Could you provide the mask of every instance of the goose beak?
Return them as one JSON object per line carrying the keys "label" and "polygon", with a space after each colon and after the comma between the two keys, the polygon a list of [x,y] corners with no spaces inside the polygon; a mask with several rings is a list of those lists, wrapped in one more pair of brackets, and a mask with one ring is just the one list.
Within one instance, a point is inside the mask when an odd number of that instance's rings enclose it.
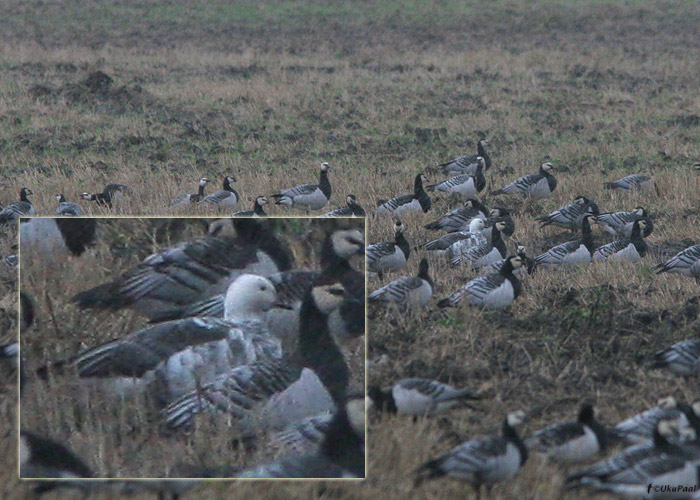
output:
{"label": "goose beak", "polygon": [[284,309],[288,310],[292,310],[294,309],[291,305],[280,302],[278,302],[273,305],[273,308]]}

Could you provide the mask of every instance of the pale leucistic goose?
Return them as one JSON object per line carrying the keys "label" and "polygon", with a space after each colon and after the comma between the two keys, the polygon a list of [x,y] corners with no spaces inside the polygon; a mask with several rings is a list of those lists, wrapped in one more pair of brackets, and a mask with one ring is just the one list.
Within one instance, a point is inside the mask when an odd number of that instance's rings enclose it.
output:
{"label": "pale leucistic goose", "polygon": [[546,162],[541,165],[538,173],[525,176],[518,179],[498,190],[490,192],[491,195],[510,194],[517,194],[527,196],[534,200],[539,200],[547,197],[557,188],[557,180],[551,173],[555,168],[551,163]]}
{"label": "pale leucistic goose", "polygon": [[476,218],[487,219],[489,213],[485,206],[476,199],[468,199],[463,206],[449,212],[441,217],[439,219],[424,226],[428,230],[440,230],[448,232],[456,232],[468,227],[472,219]]}
{"label": "pale leucistic goose", "polygon": [[[605,213],[592,217],[592,220],[610,234],[617,237],[628,238],[631,236],[632,228],[635,221],[649,216],[643,207],[640,206],[629,212],[617,212]],[[646,233],[645,237],[650,234]]]}
{"label": "pale leucistic goose", "polygon": [[662,369],[667,370],[675,375],[682,376],[695,376],[700,375],[700,340],[692,339],[679,342],[664,350],[657,352],[650,367],[652,369]]}
{"label": "pale leucistic goose", "polygon": [[151,319],[158,317],[174,309],[198,302],[225,291],[232,280],[242,273],[251,273],[266,276],[290,269],[293,261],[288,245],[271,231],[264,220],[248,218],[219,219],[210,226],[209,235],[180,243],[153,254],[115,280],[78,294],[71,300],[83,308],[118,310],[124,308],[133,308]]}
{"label": "pale leucistic goose", "polygon": [[178,195],[171,201],[170,206],[187,206],[191,204],[200,202],[204,197],[204,193],[205,187],[210,181],[207,177],[202,177],[199,181],[198,193],[182,193]]}
{"label": "pale leucistic goose", "polygon": [[440,183],[429,188],[430,192],[436,190],[443,193],[450,194],[455,194],[463,197],[463,199],[471,199],[477,196],[484,188],[486,184],[486,180],[484,175],[485,161],[483,157],[477,157],[477,168],[475,174],[460,174],[452,177]]}
{"label": "pale leucistic goose", "polygon": [[365,217],[366,213],[362,206],[357,201],[356,196],[352,194],[348,194],[346,197],[346,202],[347,206],[335,209],[319,216],[320,218],[337,217]]}
{"label": "pale leucistic goose", "polygon": [[579,196],[575,198],[574,202],[559,209],[545,216],[534,219],[542,223],[541,228],[545,227],[549,225],[553,225],[574,231],[580,230],[583,217],[588,214],[593,215],[597,215],[600,213],[597,204],[585,196]]}
{"label": "pale leucistic goose", "polygon": [[421,173],[416,175],[414,182],[414,190],[413,194],[407,194],[396,197],[382,203],[373,212],[374,215],[393,215],[394,217],[401,218],[407,214],[415,214],[426,213],[430,210],[432,205],[431,200],[424,188],[424,183],[428,183],[428,178]]}
{"label": "pale leucistic goose", "polygon": [[657,194],[659,194],[658,187],[655,183],[654,178],[644,174],[633,174],[612,182],[608,182],[604,183],[604,188],[623,192],[638,191],[645,193],[655,190]]}
{"label": "pale leucistic goose", "polygon": [[446,175],[475,174],[479,164],[478,158],[480,157],[484,159],[484,164],[483,169],[488,170],[492,165],[492,161],[486,149],[489,143],[486,139],[481,139],[477,141],[477,153],[461,156],[447,162],[438,165],[438,167],[442,167],[443,171]]}
{"label": "pale leucistic goose", "polygon": [[500,221],[495,223],[491,232],[491,237],[487,242],[458,253],[454,253],[452,257],[452,265],[469,264],[477,271],[507,256],[507,249],[502,237],[502,232],[506,226],[506,221]]}
{"label": "pale leucistic goose", "polygon": [[56,200],[58,201],[58,205],[56,211],[56,215],[67,216],[79,216],[83,215],[82,210],[78,204],[73,202],[67,202],[64,194],[60,193],[56,195]]}
{"label": "pale leucistic goose", "polygon": [[395,272],[404,268],[410,255],[410,245],[404,234],[404,226],[401,221],[397,219],[394,225],[394,231],[395,237],[393,242],[385,242],[372,244],[367,247],[365,253],[367,270],[377,274],[381,280],[384,273]]}
{"label": "pale leucistic goose", "polygon": [[240,199],[240,196],[236,190],[232,187],[232,183],[238,180],[233,176],[226,176],[224,179],[222,189],[204,197],[202,202],[208,204],[210,208],[221,209],[232,209],[237,205]]}
{"label": "pale leucistic goose", "polygon": [[126,197],[135,197],[135,192],[128,186],[123,184],[111,183],[106,185],[101,193],[89,193],[85,192],[80,195],[81,200],[94,201],[99,205],[112,208],[114,204],[119,202]]}
{"label": "pale leucistic goose", "polygon": [[582,218],[581,229],[581,238],[558,245],[541,254],[534,259],[536,265],[540,265],[546,267],[553,267],[577,265],[591,262],[595,249],[594,243],[590,226],[588,214]]}
{"label": "pale leucistic goose", "polygon": [[30,216],[34,215],[35,211],[33,205],[27,196],[34,194],[30,189],[25,187],[20,190],[20,201],[10,203],[1,210],[0,211],[0,223],[4,223],[17,220],[21,217]]}
{"label": "pale leucistic goose", "polygon": [[369,303],[377,303],[392,304],[403,310],[412,309],[423,307],[430,301],[434,287],[434,283],[429,274],[429,265],[427,259],[423,258],[420,262],[418,276],[402,277],[376,290],[369,294],[368,299]]}
{"label": "pale leucistic goose", "polygon": [[447,453],[422,465],[416,472],[417,476],[415,483],[416,487],[428,480],[446,477],[468,482],[480,496],[481,487],[485,486],[488,494],[494,484],[510,479],[516,474],[526,461],[528,457],[527,449],[517,432],[515,427],[523,423],[525,419],[524,411],[516,411],[508,414],[504,421],[501,435],[492,435],[479,439],[470,440],[456,447]]}
{"label": "pale leucistic goose", "polygon": [[271,195],[277,205],[285,205],[306,210],[306,211],[322,209],[328,202],[332,193],[332,189],[328,175],[330,168],[329,163],[323,162],[320,168],[320,175],[318,184],[306,184],[287,189],[282,190],[278,193]]}
{"label": "pale leucistic goose", "polygon": [[425,244],[425,250],[438,254],[442,254],[448,252],[453,256],[474,247],[487,243],[487,239],[483,234],[485,223],[483,219],[477,218],[473,218],[469,224],[468,229],[450,233]]}
{"label": "pale leucistic goose", "polygon": [[676,273],[691,277],[700,278],[700,245],[694,245],[683,250],[667,261],[656,266],[656,270],[657,274],[666,273]]}
{"label": "pale leucistic goose", "polygon": [[263,196],[259,196],[255,198],[254,205],[252,210],[245,210],[236,212],[231,215],[233,217],[268,217],[262,206],[269,204],[269,200]]}
{"label": "pale leucistic goose", "polygon": [[380,411],[416,416],[429,416],[439,414],[459,406],[470,406],[467,401],[482,399],[468,389],[458,389],[435,380],[419,378],[410,378],[397,381],[389,391],[384,391],[377,386],[369,386],[368,391],[368,396],[372,401],[373,406]]}
{"label": "pale leucistic goose", "polygon": [[592,257],[592,261],[602,261],[611,259],[634,263],[638,261],[646,255],[647,249],[647,245],[643,237],[643,231],[650,223],[645,219],[638,219],[633,224],[632,234],[629,239],[624,239],[618,240],[598,248],[594,253]]}

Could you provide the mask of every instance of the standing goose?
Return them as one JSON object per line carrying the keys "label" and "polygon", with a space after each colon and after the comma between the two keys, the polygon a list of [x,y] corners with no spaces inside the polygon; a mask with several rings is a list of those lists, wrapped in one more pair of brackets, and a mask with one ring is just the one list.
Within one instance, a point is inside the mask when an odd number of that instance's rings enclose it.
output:
{"label": "standing goose", "polygon": [[490,240],[478,246],[470,248],[465,251],[454,254],[452,260],[452,265],[458,265],[469,262],[476,271],[506,257],[507,255],[507,249],[502,237],[502,232],[506,226],[506,221],[499,221],[494,224]]}
{"label": "standing goose", "polygon": [[429,265],[427,259],[423,258],[420,262],[418,276],[402,277],[370,293],[367,300],[371,303],[379,302],[387,304],[394,304],[401,309],[410,309],[424,307],[431,299],[434,287],[434,283],[429,274]]}
{"label": "standing goose", "polygon": [[425,244],[425,250],[440,254],[449,251],[452,256],[457,255],[471,248],[480,246],[486,243],[487,239],[483,234],[485,223],[483,219],[475,218],[469,224],[468,231],[461,231],[450,233]]}
{"label": "standing goose", "polygon": [[80,207],[77,203],[71,202],[67,202],[64,194],[60,193],[55,195],[58,202],[58,205],[56,211],[56,215],[67,216],[79,216],[83,215],[82,211]]}
{"label": "standing goose", "polygon": [[348,194],[346,198],[347,207],[342,207],[326,213],[318,217],[324,218],[331,217],[366,217],[366,212],[357,202],[355,194]]}
{"label": "standing goose", "polygon": [[106,185],[101,193],[89,193],[85,192],[80,195],[81,199],[89,201],[95,201],[98,205],[105,206],[112,209],[114,203],[119,201],[126,196],[134,196],[135,194],[133,190],[127,185],[115,183],[110,184]]}
{"label": "standing goose", "polygon": [[549,162],[544,162],[540,167],[538,173],[525,176],[520,178],[500,189],[490,193],[491,195],[510,194],[518,194],[527,196],[534,200],[542,199],[550,195],[557,187],[557,180],[550,172],[556,168]]}
{"label": "standing goose", "polygon": [[492,161],[485,148],[490,143],[485,139],[481,139],[477,141],[477,153],[462,156],[438,165],[438,167],[443,167],[443,172],[447,175],[452,175],[467,174],[471,175],[475,174],[479,164],[478,158],[480,157],[484,159],[484,164],[483,169],[487,170],[492,166]]}
{"label": "standing goose", "polygon": [[596,203],[584,196],[576,196],[574,202],[559,209],[545,216],[534,219],[543,223],[539,228],[543,228],[549,225],[553,225],[574,231],[580,230],[583,218],[586,214],[597,215],[600,213]]}
{"label": "standing goose", "polygon": [[647,245],[643,238],[642,233],[649,224],[647,219],[641,219],[634,222],[631,237],[628,239],[617,240],[599,248],[593,253],[592,261],[599,261],[611,259],[623,260],[633,264],[645,256],[647,249]]}
{"label": "standing goose", "polygon": [[585,215],[582,220],[581,227],[581,239],[579,239],[561,244],[554,247],[535,258],[536,265],[541,265],[547,267],[553,267],[571,265],[576,265],[591,262],[595,248],[589,221],[589,216]]}
{"label": "standing goose", "polygon": [[223,189],[215,192],[205,197],[202,202],[208,204],[210,208],[221,208],[232,209],[238,204],[240,197],[238,193],[230,184],[238,180],[233,176],[225,176],[223,183]]}
{"label": "standing goose", "polygon": [[427,213],[431,208],[431,202],[430,198],[424,189],[424,183],[428,183],[428,178],[421,173],[416,175],[414,183],[414,190],[413,194],[408,194],[396,197],[384,202],[373,211],[373,215],[386,215],[391,214],[395,217],[401,218],[405,214],[414,214]]}
{"label": "standing goose", "polygon": [[171,201],[170,206],[186,206],[191,204],[200,202],[204,197],[204,193],[205,187],[210,181],[207,177],[202,177],[199,181],[199,187],[197,193],[183,193],[179,194],[176,198]]}
{"label": "standing goose", "polygon": [[231,215],[231,217],[267,217],[267,215],[263,208],[263,206],[269,203],[268,199],[263,196],[259,196],[255,198],[254,205],[252,210],[245,210],[236,212]]}
{"label": "standing goose", "polygon": [[432,187],[430,189],[450,194],[456,194],[461,196],[465,199],[470,199],[476,197],[484,188],[486,184],[486,180],[484,176],[485,161],[483,157],[478,157],[476,173],[474,175],[468,174],[461,174],[450,178]]}
{"label": "standing goose", "polygon": [[652,369],[665,369],[676,375],[683,376],[700,375],[700,340],[691,339],[679,342],[664,350],[657,352],[654,356],[654,360],[650,367]]}
{"label": "standing goose", "polygon": [[410,245],[406,239],[404,233],[404,227],[401,221],[397,219],[394,225],[394,229],[395,237],[393,242],[385,242],[369,245],[365,250],[367,270],[378,274],[381,280],[384,272],[394,272],[404,268],[410,255]]}
{"label": "standing goose", "polygon": [[292,188],[281,190],[279,193],[271,195],[277,205],[286,205],[307,210],[317,210],[323,208],[328,202],[332,193],[331,185],[328,176],[328,172],[330,168],[328,162],[321,163],[319,182],[318,184],[310,184],[300,185]]}
{"label": "standing goose", "polygon": [[368,396],[371,400],[374,407],[382,411],[417,416],[429,416],[439,414],[458,406],[469,406],[466,400],[477,400],[482,399],[471,391],[466,389],[458,389],[435,380],[419,378],[401,379],[391,387],[390,391],[382,391],[378,386],[369,386],[368,391]]}
{"label": "standing goose", "polygon": [[464,298],[468,304],[486,309],[502,309],[508,307],[520,294],[523,286],[513,272],[523,265],[523,259],[517,255],[508,257],[499,271],[477,277],[446,298],[437,303],[440,308],[457,306]]}
{"label": "standing goose", "polygon": [[608,182],[604,183],[604,188],[623,192],[638,191],[645,193],[649,193],[653,188],[658,196],[659,193],[658,186],[656,186],[654,178],[643,174],[633,174],[612,182]]}
{"label": "standing goose", "polygon": [[21,217],[32,216],[35,212],[33,205],[28,198],[28,195],[33,195],[31,189],[25,187],[20,190],[20,201],[10,203],[0,211],[0,223],[4,223],[16,220]]}
{"label": "standing goose", "polygon": [[[639,206],[629,212],[622,212],[604,213],[593,217],[592,220],[599,225],[609,233],[614,236],[625,238],[630,238],[633,225],[636,220],[648,217],[646,210],[643,207]],[[649,235],[648,232],[645,237]]]}
{"label": "standing goose", "polygon": [[449,452],[424,464],[417,469],[415,483],[417,487],[425,481],[447,476],[455,479],[469,482],[480,497],[481,485],[485,486],[488,494],[495,483],[507,480],[514,476],[526,461],[528,457],[528,451],[514,427],[524,422],[525,416],[522,410],[508,414],[503,424],[502,435],[492,435],[479,439],[470,440],[456,447]]}
{"label": "standing goose", "polygon": [[465,202],[464,206],[451,211],[439,218],[439,219],[424,226],[428,230],[442,230],[448,232],[454,232],[459,231],[468,226],[472,219],[477,218],[486,219],[489,215],[488,211],[485,206],[480,203],[477,199],[470,199]]}
{"label": "standing goose", "polygon": [[526,445],[529,449],[546,455],[548,459],[558,463],[571,464],[584,462],[606,449],[608,442],[607,432],[601,423],[596,420],[593,407],[589,404],[585,404],[580,408],[577,420],[558,423],[536,432],[533,436],[525,441]]}
{"label": "standing goose", "polygon": [[667,261],[654,267],[658,275],[665,272],[672,273],[676,273],[691,277],[700,278],[700,245],[694,245],[683,250]]}

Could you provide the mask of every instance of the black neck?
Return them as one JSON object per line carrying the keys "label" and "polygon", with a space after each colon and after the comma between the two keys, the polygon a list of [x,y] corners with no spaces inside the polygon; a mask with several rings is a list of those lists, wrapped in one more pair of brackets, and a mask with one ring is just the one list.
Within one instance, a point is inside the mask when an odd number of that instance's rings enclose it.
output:
{"label": "black neck", "polygon": [[328,176],[328,170],[321,170],[320,174],[319,183],[319,188],[326,198],[330,198],[332,191],[330,182]]}
{"label": "black neck", "polygon": [[501,233],[495,226],[492,227],[491,234],[492,243],[493,247],[497,249],[503,258],[505,258],[507,254],[507,248],[502,238]]}
{"label": "black neck", "polygon": [[630,240],[634,245],[640,257],[643,257],[646,252],[647,248],[647,244],[642,237],[642,230],[639,224],[639,221],[636,221],[633,226]]}
{"label": "black neck", "polygon": [[362,438],[354,431],[349,420],[344,404],[339,406],[331,422],[328,430],[321,445],[320,453],[346,471],[347,470],[358,477],[364,477],[364,443]]}
{"label": "black neck", "polygon": [[29,202],[29,199],[27,198],[27,194],[25,190],[23,188],[20,192],[20,201],[27,202]]}
{"label": "black neck", "polygon": [[434,283],[429,274],[429,268],[426,261],[424,260],[420,262],[419,272],[417,276],[417,277],[422,279],[429,283],[432,288],[434,288]]}
{"label": "black neck", "polygon": [[62,203],[66,201],[66,199],[64,195],[62,194],[60,194],[59,199],[59,203]]}
{"label": "black neck", "polygon": [[586,248],[589,252],[593,253],[595,249],[594,242],[590,225],[588,217],[584,217],[582,221],[581,232],[582,230],[582,236],[581,241]]}
{"label": "black neck", "polygon": [[528,457],[528,452],[526,447],[515,429],[508,423],[507,417],[504,422],[502,430],[503,436],[506,440],[511,442],[516,445],[520,452],[521,458],[520,465],[524,464]]}
{"label": "black neck", "polygon": [[410,245],[402,232],[398,232],[395,237],[395,243],[403,253],[406,259],[408,259],[410,255]]}
{"label": "black neck", "polygon": [[223,185],[223,190],[232,192],[233,190],[232,186],[230,184],[229,179],[227,176],[224,180]]}
{"label": "black neck", "polygon": [[511,260],[507,258],[501,268],[500,272],[506,279],[510,281],[513,288],[514,298],[517,298],[520,294],[522,290],[522,285],[520,281],[513,273],[514,269]]}
{"label": "black neck", "polygon": [[203,197],[204,193],[205,186],[201,184],[200,183],[198,190],[198,197],[201,198]]}
{"label": "black neck", "polygon": [[417,175],[415,179],[414,184],[414,198],[418,200],[422,208],[424,213],[428,211],[431,207],[431,202],[430,198],[424,189],[421,175]]}
{"label": "black neck", "polygon": [[398,411],[396,404],[391,391],[387,392],[382,391],[380,388],[373,386],[368,388],[368,395],[372,400],[375,406],[381,411],[385,411],[394,414]]}
{"label": "black neck", "polygon": [[254,214],[261,216],[265,216],[266,214],[264,211],[263,206],[259,203],[257,199],[256,198],[253,210]]}
{"label": "black neck", "polygon": [[353,270],[348,261],[340,256],[334,251],[331,237],[329,236],[324,241],[320,258],[320,263],[322,272],[336,279],[340,280],[349,272]]}
{"label": "black neck", "polygon": [[484,188],[486,184],[486,180],[483,171],[483,166],[482,162],[478,162],[475,178],[475,185],[477,192],[481,192]]}

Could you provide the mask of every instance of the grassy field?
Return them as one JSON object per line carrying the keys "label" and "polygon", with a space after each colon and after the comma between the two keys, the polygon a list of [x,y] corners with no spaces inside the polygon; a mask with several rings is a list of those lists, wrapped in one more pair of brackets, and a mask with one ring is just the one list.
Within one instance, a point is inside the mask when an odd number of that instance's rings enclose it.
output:
{"label": "grassy field", "polygon": [[[246,209],[256,196],[317,179],[319,162],[328,161],[334,193],[329,208],[344,205],[344,195],[352,192],[367,209],[375,200],[410,191],[414,175],[460,154],[475,152],[476,139],[486,135],[495,166],[487,173],[487,192],[535,169],[545,157],[558,167],[559,187],[549,199],[534,203],[484,197],[487,206],[503,205],[516,209],[516,231],[508,246],[523,243],[531,256],[568,237],[551,228],[539,230],[534,220],[583,194],[595,200],[604,212],[644,205],[656,221],[648,256],[635,266],[595,265],[563,273],[538,273],[525,280],[523,296],[505,313],[487,314],[465,308],[443,314],[434,304],[407,320],[370,309],[369,359],[386,354],[389,362],[370,368],[369,381],[386,385],[404,376],[434,377],[478,390],[486,397],[477,409],[419,422],[388,416],[370,418],[369,479],[359,486],[213,484],[187,497],[344,498],[449,498],[469,491],[463,484],[445,481],[413,490],[412,471],[423,461],[476,434],[494,429],[506,411],[521,408],[531,414],[524,433],[573,415],[582,399],[594,400],[605,422],[614,422],[670,394],[694,400],[700,388],[697,380],[676,380],[644,369],[649,355],[672,342],[699,334],[697,282],[682,277],[653,275],[652,265],[700,239],[700,178],[689,166],[700,159],[700,47],[697,36],[700,8],[696,2],[640,1],[393,2],[182,2],[126,2],[5,2],[0,8],[0,183],[0,200],[5,204],[17,198],[20,187],[31,187],[37,213],[53,214],[57,191],[75,202],[78,193],[99,191],[107,182],[127,183],[141,195],[141,201],[120,213],[169,214],[169,201],[179,192],[194,192],[198,178],[207,175],[218,186],[225,175],[234,174]],[[562,472],[533,458],[513,481],[494,489],[493,498],[559,499]],[[661,196],[621,195],[602,190],[602,182],[639,172],[655,176]],[[432,237],[421,227],[454,205],[438,197],[430,214],[405,221],[407,238],[416,246]],[[433,269],[437,298],[443,298],[472,275],[440,264]],[[0,322],[9,339],[12,325],[12,270],[0,269],[4,312]],[[369,242],[389,240],[391,221],[369,219]],[[8,471],[0,482],[5,498],[24,497]],[[0,435],[10,435],[11,399],[3,397]],[[87,213],[108,214],[104,209],[81,202]],[[203,206],[178,213],[209,216]],[[9,458],[12,444],[3,438],[0,449]],[[9,229],[0,251],[11,254]],[[293,211],[271,206],[269,214],[286,215]],[[415,272],[419,259],[412,255],[407,273]],[[596,242],[609,240],[595,229]],[[586,499],[586,492],[565,496]]]}

